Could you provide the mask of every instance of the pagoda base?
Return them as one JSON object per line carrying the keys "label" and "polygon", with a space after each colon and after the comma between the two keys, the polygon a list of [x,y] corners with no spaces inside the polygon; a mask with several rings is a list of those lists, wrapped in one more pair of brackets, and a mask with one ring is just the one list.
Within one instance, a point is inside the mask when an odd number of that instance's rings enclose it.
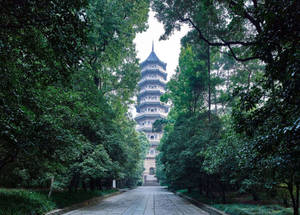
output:
{"label": "pagoda base", "polygon": [[159,183],[157,179],[154,175],[144,175],[143,178],[143,186],[159,186]]}

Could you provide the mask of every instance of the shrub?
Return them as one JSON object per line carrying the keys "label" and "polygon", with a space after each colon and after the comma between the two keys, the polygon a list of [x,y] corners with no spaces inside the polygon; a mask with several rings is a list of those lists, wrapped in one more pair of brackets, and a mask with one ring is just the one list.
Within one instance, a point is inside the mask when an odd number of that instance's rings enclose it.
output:
{"label": "shrub", "polygon": [[57,208],[63,208],[69,206],[73,204],[76,204],[95,197],[99,197],[109,193],[115,192],[117,190],[111,189],[113,190],[97,191],[98,190],[92,191],[86,191],[66,192],[53,192],[53,193],[50,199],[53,202],[56,204]]}
{"label": "shrub", "polygon": [[59,208],[63,208],[69,206],[73,204],[79,203],[92,198],[101,196],[110,193],[117,191],[115,189],[111,190],[99,191],[88,191],[66,192],[53,192],[51,198],[47,197],[48,192],[44,191],[35,191],[16,189],[0,189],[0,215],[41,215],[52,210]]}
{"label": "shrub", "polygon": [[225,212],[226,213],[232,215],[292,215],[293,213],[292,209],[290,208],[285,208],[278,205],[268,205],[262,206],[258,205],[242,204],[214,204],[216,205],[211,205],[214,207]]}
{"label": "shrub", "polygon": [[55,203],[52,202],[48,200],[46,196],[41,194],[37,192],[22,190],[13,189],[13,190],[4,189],[0,189],[0,215],[24,215],[22,214],[31,215],[40,215],[55,208]]}

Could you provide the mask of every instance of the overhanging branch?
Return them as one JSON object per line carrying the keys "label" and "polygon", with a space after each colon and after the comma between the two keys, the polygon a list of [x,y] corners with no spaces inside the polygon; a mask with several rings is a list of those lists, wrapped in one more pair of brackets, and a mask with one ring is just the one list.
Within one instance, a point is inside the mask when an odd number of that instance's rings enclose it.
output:
{"label": "overhanging branch", "polygon": [[179,17],[181,22],[186,22],[190,23],[193,27],[199,34],[200,39],[205,41],[208,45],[213,46],[222,46],[235,45],[250,46],[256,44],[256,42],[252,42],[238,41],[224,41],[226,40],[222,39],[221,38],[222,42],[212,42],[207,39],[203,34],[200,28],[189,18],[185,18]]}
{"label": "overhanging branch", "polygon": [[223,39],[220,40],[223,42],[212,42],[204,36],[200,28],[189,18],[187,18],[179,17],[180,21],[183,22],[187,22],[192,25],[194,29],[198,32],[199,36],[200,39],[204,41],[209,45],[211,46],[228,47],[231,53],[233,58],[238,61],[243,62],[256,59],[260,59],[259,58],[258,56],[253,56],[246,58],[239,58],[234,52],[231,46],[233,45],[250,46],[257,44],[254,42],[234,41],[226,41]]}

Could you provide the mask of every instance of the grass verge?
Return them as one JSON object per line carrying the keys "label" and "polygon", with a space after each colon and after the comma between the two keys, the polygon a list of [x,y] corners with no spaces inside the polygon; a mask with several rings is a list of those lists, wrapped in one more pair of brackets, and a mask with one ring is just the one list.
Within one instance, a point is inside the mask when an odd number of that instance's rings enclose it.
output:
{"label": "grass verge", "polygon": [[233,215],[293,215],[293,212],[291,208],[285,208],[278,205],[259,205],[241,204],[213,204],[215,205],[210,205],[228,214]]}
{"label": "grass verge", "polygon": [[47,192],[42,192],[26,190],[16,189],[0,189],[0,215],[40,215],[44,214],[49,211],[56,209],[62,208],[78,203],[85,201],[94,197],[99,197],[111,193],[116,192],[116,190],[96,191],[89,191],[67,192],[53,192],[51,198],[47,198]]}
{"label": "grass verge", "polygon": [[199,192],[195,191],[193,191],[190,193],[187,192],[187,188],[182,190],[178,190],[177,192],[183,194],[192,198],[198,201],[209,205],[230,215],[293,215],[293,211],[292,208],[286,208],[276,204],[266,205],[250,204],[234,202],[234,198],[230,199],[230,203],[226,204],[221,204],[221,199],[216,198],[212,199],[211,199],[199,194]]}

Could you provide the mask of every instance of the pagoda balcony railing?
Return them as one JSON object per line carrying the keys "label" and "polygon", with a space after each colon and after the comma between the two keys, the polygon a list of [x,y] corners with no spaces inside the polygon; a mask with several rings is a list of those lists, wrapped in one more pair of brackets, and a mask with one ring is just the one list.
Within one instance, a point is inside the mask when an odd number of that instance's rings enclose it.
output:
{"label": "pagoda balcony railing", "polygon": [[147,100],[142,100],[141,99],[140,104],[147,103],[154,102],[158,103],[156,102],[161,103],[163,103],[159,101],[161,100],[155,100],[145,99]]}
{"label": "pagoda balcony railing", "polygon": [[152,125],[137,125],[136,128],[137,131],[144,131],[142,130],[152,131]]}
{"label": "pagoda balcony railing", "polygon": [[142,68],[141,71],[142,73],[147,70],[158,70],[163,73],[166,73],[166,71],[162,69],[162,68],[158,66],[153,66],[155,67],[151,66],[146,66]]}
{"label": "pagoda balcony railing", "polygon": [[150,146],[158,146],[160,142],[160,140],[149,140]]}
{"label": "pagoda balcony railing", "polygon": [[150,112],[146,111],[148,112],[138,113],[135,117],[135,118],[139,118],[139,117],[144,115],[147,116],[160,116],[167,117],[168,114],[167,113],[159,112],[155,111],[157,112]]}
{"label": "pagoda balcony railing", "polygon": [[143,82],[148,80],[153,81],[158,81],[156,80],[160,81],[165,84],[168,82],[166,81],[162,78],[155,78],[145,77],[143,78],[138,82],[139,84]]}
{"label": "pagoda balcony railing", "polygon": [[[151,125],[138,125],[140,124],[136,125],[136,130],[138,131],[142,131],[153,132],[152,127],[153,127],[151,123]],[[153,142],[158,141],[158,142],[161,140],[157,139],[154,139],[156,140],[148,140],[151,141],[155,141]],[[154,131],[157,132],[159,131]]]}
{"label": "pagoda balcony railing", "polygon": [[141,94],[146,92],[153,93],[160,91],[161,93],[165,93],[166,92],[165,89],[156,88],[154,89],[144,89],[139,92]]}
{"label": "pagoda balcony railing", "polygon": [[170,105],[166,103],[161,102],[158,100],[142,100],[144,101],[140,101],[138,105],[138,106],[143,105],[148,105],[146,104],[153,105],[158,105],[165,106],[169,107]]}
{"label": "pagoda balcony railing", "polygon": [[157,154],[158,155],[160,153],[156,153],[154,154],[148,154],[147,153],[146,158],[155,158]]}

